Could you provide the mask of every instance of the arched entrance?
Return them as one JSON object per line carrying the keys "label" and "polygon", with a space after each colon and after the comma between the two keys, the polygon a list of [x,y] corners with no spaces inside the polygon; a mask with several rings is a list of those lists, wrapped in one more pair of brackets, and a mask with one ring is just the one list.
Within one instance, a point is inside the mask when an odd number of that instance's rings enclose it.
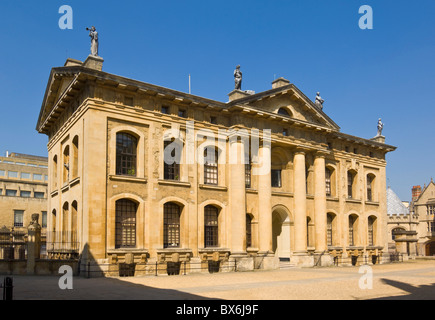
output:
{"label": "arched entrance", "polygon": [[286,208],[282,206],[278,206],[273,208],[272,215],[272,249],[275,253],[275,256],[278,256],[282,260],[286,260],[290,259],[290,218],[288,212]]}
{"label": "arched entrance", "polygon": [[425,255],[428,256],[434,256],[435,254],[435,241],[434,241],[427,243],[425,247],[426,251],[425,249]]}

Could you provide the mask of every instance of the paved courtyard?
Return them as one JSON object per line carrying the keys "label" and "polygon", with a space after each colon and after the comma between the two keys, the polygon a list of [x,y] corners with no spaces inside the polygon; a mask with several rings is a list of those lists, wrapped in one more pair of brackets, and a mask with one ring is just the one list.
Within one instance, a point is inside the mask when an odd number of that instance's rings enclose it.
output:
{"label": "paved courtyard", "polygon": [[200,274],[173,276],[152,276],[129,278],[95,278],[73,277],[73,290],[61,290],[58,283],[61,276],[14,276],[14,300],[70,300],[74,299],[135,300],[199,300],[214,299],[237,300],[318,300],[399,299],[428,299],[435,300],[435,260],[416,260],[406,262],[371,266],[372,282],[368,281],[370,275],[367,270],[356,267],[304,268],[293,268],[282,270],[208,274]]}

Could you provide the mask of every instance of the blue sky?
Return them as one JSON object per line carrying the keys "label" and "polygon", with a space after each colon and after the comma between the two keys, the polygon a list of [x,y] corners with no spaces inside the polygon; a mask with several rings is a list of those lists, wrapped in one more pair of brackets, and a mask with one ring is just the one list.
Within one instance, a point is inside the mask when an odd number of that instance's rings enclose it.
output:
{"label": "blue sky", "polygon": [[[377,118],[382,117],[386,142],[399,148],[387,156],[387,182],[402,200],[410,200],[412,185],[427,184],[435,173],[434,163],[435,153],[434,129],[435,111],[434,93],[435,57],[435,0],[406,1],[330,0],[209,1],[205,0],[165,1],[87,1],[75,0],[19,1],[1,0],[0,5],[0,102],[0,154],[4,154],[5,150],[40,155],[46,155],[47,136],[36,133],[35,127],[51,67],[62,66],[67,57],[84,60],[90,52],[90,41],[85,28],[95,25],[100,35],[100,55],[105,59],[104,71],[182,91],[188,93],[188,75],[191,74],[192,94],[225,102],[234,85],[232,72],[239,63],[243,73],[243,89],[259,92],[269,89],[274,78],[286,77],[313,100],[318,90],[325,101],[324,110],[341,128],[341,132],[366,138],[375,137]],[[58,12],[61,5],[70,5],[73,10],[73,30],[61,30],[57,24],[61,16]],[[361,30],[357,24],[361,16],[358,11],[361,5],[370,5],[373,10],[373,30]]]}

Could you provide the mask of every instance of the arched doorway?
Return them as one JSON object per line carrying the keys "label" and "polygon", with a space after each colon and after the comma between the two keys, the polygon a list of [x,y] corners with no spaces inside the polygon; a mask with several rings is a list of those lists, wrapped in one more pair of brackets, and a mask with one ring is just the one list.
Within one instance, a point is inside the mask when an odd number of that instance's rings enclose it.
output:
{"label": "arched doorway", "polygon": [[425,247],[426,249],[426,256],[434,256],[435,254],[435,241],[434,241],[427,243]]}
{"label": "arched doorway", "polygon": [[272,216],[272,249],[275,253],[275,256],[278,256],[280,260],[285,261],[290,259],[290,218],[288,212],[284,206],[278,206],[273,209]]}

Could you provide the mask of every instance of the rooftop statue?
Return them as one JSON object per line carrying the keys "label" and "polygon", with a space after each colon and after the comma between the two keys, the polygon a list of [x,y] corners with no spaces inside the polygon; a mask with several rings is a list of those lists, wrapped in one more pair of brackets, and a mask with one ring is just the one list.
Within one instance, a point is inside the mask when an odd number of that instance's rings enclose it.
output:
{"label": "rooftop statue", "polygon": [[320,94],[318,91],[315,99],[315,105],[319,107],[321,109],[323,109],[324,98],[323,100],[320,96]]}
{"label": "rooftop statue", "polygon": [[86,28],[86,30],[90,31],[89,35],[91,38],[91,55],[94,56],[98,56],[98,44],[99,46],[98,37],[98,32],[97,32],[95,27],[93,26],[90,28]]}
{"label": "rooftop statue", "polygon": [[240,70],[240,65],[237,65],[236,68],[235,72],[234,70],[235,87],[236,90],[241,90],[242,76],[242,72]]}
{"label": "rooftop statue", "polygon": [[381,136],[382,134],[383,127],[384,125],[381,120],[381,118],[378,119],[377,130],[377,136]]}

